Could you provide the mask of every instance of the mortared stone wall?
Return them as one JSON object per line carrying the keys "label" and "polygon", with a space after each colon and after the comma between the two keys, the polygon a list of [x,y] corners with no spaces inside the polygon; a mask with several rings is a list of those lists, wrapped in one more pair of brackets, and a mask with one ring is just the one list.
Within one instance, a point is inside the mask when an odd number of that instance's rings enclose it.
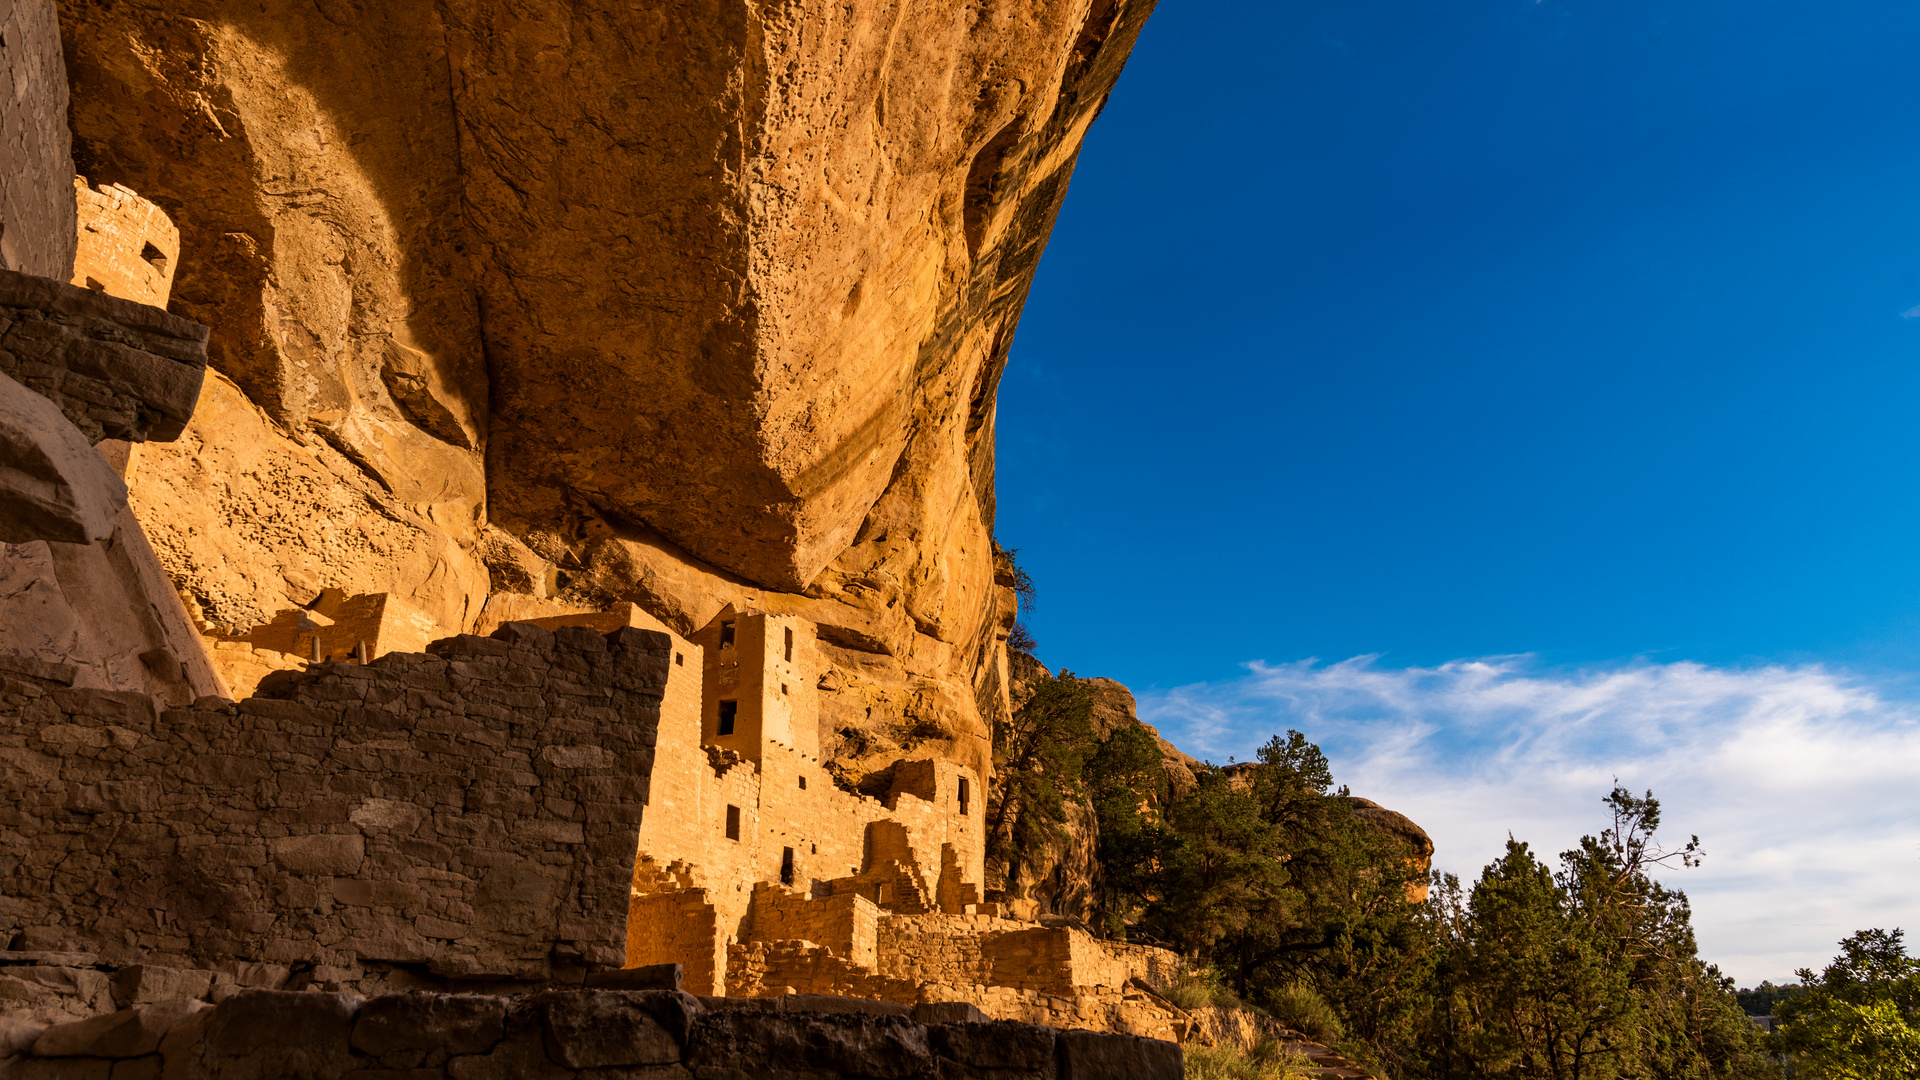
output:
{"label": "mortared stone wall", "polygon": [[316,972],[316,983],[352,988],[368,964],[400,965],[442,979],[551,979],[573,970],[620,967],[626,950],[627,898],[670,653],[664,634],[630,628],[610,634],[509,624],[490,638],[463,636],[436,642],[426,654],[388,654],[368,664],[329,663],[272,676],[244,703],[205,697],[188,708],[168,709],[144,694],[71,688],[72,668],[0,656],[0,930],[14,951],[88,952],[110,967],[143,964],[187,968],[258,961]]}

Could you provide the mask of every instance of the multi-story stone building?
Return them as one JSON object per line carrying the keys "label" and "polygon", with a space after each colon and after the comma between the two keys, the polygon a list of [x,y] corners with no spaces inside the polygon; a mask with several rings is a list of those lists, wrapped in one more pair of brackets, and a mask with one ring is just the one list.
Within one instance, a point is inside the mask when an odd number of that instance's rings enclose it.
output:
{"label": "multi-story stone building", "polygon": [[1178,1020],[1151,989],[1169,978],[1177,959],[1163,950],[1101,942],[1077,926],[1019,921],[983,899],[986,780],[967,768],[938,759],[902,759],[883,772],[879,798],[836,785],[820,759],[816,628],[802,618],[728,607],[690,640],[628,604],[614,611],[533,620],[546,628],[635,626],[668,634],[673,651],[638,842],[627,932],[627,966],[681,963],[688,990],[709,995],[848,994],[904,1001],[970,1001],[996,1017],[1099,1026],[1170,1038]]}

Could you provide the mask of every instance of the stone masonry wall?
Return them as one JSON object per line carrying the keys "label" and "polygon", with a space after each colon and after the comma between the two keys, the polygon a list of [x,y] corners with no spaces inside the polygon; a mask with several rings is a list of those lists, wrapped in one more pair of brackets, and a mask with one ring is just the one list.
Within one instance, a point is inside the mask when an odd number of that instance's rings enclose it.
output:
{"label": "stone masonry wall", "polygon": [[728,989],[735,997],[780,1000],[783,995],[848,995],[904,1004],[961,1003],[975,1006],[984,1016],[1067,1029],[1078,1028],[1126,1033],[1155,1039],[1182,1041],[1189,1025],[1186,1016],[1163,999],[1132,986],[1079,988],[1057,993],[965,981],[931,982],[887,976],[852,964],[826,947],[809,942],[791,940],[730,945]]}
{"label": "stone masonry wall", "polygon": [[348,987],[367,963],[403,964],[445,979],[548,978],[568,968],[619,967],[625,955],[628,889],[669,655],[665,636],[631,628],[607,635],[509,624],[490,638],[463,636],[434,643],[429,654],[389,654],[368,665],[331,663],[269,677],[259,696],[237,704],[214,698],[165,712],[147,695],[64,687],[56,667],[18,662],[0,673],[0,926],[15,950],[85,951],[114,966],[143,963],[190,968],[235,961],[298,965]]}
{"label": "stone masonry wall", "polygon": [[68,122],[68,86],[55,0],[0,0],[0,163],[0,268],[66,281],[75,259],[76,221],[71,185],[74,171]]}
{"label": "stone masonry wall", "polygon": [[811,900],[772,883],[761,883],[755,886],[749,938],[755,941],[803,940],[824,946],[856,965],[873,969],[877,964],[876,942],[881,913],[879,907],[862,895],[847,893]]}
{"label": "stone masonry wall", "polygon": [[179,256],[180,235],[170,218],[157,206],[126,187],[112,183],[90,188],[84,177],[73,178],[79,230],[71,283],[163,309],[168,303]]}
{"label": "stone masonry wall", "polygon": [[1062,995],[1093,988],[1121,989],[1130,978],[1127,961],[1111,955],[1103,944],[1078,928],[1037,926],[985,916],[928,915],[924,916],[889,916],[880,920],[878,940],[879,974],[916,982],[973,983]]}
{"label": "stone masonry wall", "polygon": [[[46,278],[0,270],[0,371],[53,400],[89,440],[167,441],[179,438],[196,407],[206,367],[208,329],[154,307]],[[72,189],[63,183],[60,190],[69,197]]]}
{"label": "stone masonry wall", "polygon": [[716,993],[723,989],[726,934],[720,930],[718,913],[703,889],[684,889],[679,891],[654,893],[631,900],[626,945],[626,966],[639,967],[678,962],[684,970],[684,985],[695,992]]}
{"label": "stone masonry wall", "polygon": [[166,1077],[170,1080],[337,1080],[378,1077],[411,1080],[562,1080],[643,1076],[663,1080],[790,1080],[856,1077],[878,1080],[1179,1080],[1184,1060],[1177,1044],[1127,1036],[980,1020],[963,1007],[941,1006],[891,1013],[862,1003],[812,999],[795,1009],[786,1002],[709,1003],[677,991],[568,990],[513,997],[408,993],[364,999],[352,994],[257,991],[240,992],[216,1006],[179,998],[51,1027],[0,1020],[0,1076],[25,1078]]}

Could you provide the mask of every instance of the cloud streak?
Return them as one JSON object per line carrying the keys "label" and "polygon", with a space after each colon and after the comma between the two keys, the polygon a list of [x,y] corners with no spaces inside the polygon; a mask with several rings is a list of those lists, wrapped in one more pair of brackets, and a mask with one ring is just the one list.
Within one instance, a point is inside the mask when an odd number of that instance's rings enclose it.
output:
{"label": "cloud streak", "polygon": [[1437,866],[1470,879],[1499,852],[1509,831],[1548,858],[1604,825],[1599,801],[1616,778],[1635,791],[1651,788],[1664,804],[1663,834],[1671,843],[1697,832],[1709,856],[1705,867],[1663,876],[1692,897],[1703,955],[1748,985],[1824,964],[1840,938],[1860,927],[1900,925],[1920,932],[1920,705],[1893,687],[1818,666],[1712,667],[1694,663],[1638,663],[1570,670],[1544,668],[1528,657],[1489,657],[1424,668],[1389,668],[1362,657],[1338,663],[1249,664],[1242,678],[1140,694],[1141,716],[1188,751],[1215,760],[1246,758],[1271,734],[1295,727],[1323,745],[1340,782],[1413,818],[1433,833]]}

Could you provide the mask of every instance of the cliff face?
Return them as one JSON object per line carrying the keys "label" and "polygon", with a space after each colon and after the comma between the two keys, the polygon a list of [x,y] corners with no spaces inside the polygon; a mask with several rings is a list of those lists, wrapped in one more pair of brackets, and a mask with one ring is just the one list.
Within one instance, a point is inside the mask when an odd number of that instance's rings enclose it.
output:
{"label": "cliff face", "polygon": [[684,5],[492,0],[61,0],[78,166],[93,182],[129,186],[167,210],[181,233],[171,309],[214,328],[209,383],[186,438],[144,451],[129,480],[135,509],[205,633],[238,642],[328,590],[389,594],[449,633],[470,629],[504,599],[573,611],[629,599],[690,634],[729,605],[802,615],[818,624],[830,665],[823,678],[822,747],[850,772],[924,742],[986,771],[986,718],[1004,706],[1002,643],[1014,605],[992,545],[994,395],[1020,309],[1083,139],[1152,6],[1151,0],[1023,0]]}

